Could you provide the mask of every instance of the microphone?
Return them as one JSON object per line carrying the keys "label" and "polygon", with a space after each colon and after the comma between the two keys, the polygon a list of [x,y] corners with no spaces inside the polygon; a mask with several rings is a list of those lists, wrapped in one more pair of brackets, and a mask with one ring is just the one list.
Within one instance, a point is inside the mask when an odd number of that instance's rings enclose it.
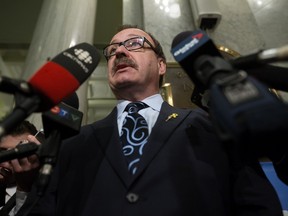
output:
{"label": "microphone", "polygon": [[196,59],[200,56],[207,54],[211,56],[222,56],[213,42],[205,33],[204,31],[198,30],[193,32],[189,31],[182,32],[175,36],[172,43],[171,53],[175,59],[186,72],[190,78],[197,87],[199,92],[204,92],[207,88],[198,77],[194,71],[193,65]]}
{"label": "microphone", "polygon": [[19,158],[23,158],[31,155],[37,153],[38,149],[39,149],[39,145],[35,144],[37,143],[29,142],[31,143],[20,144],[18,145],[14,148],[3,151],[0,152],[0,163],[7,161],[9,161],[13,159]]}
{"label": "microphone", "polygon": [[29,86],[26,81],[22,80],[16,80],[8,77],[2,76],[0,78],[0,91],[3,92],[10,94],[14,94],[18,93],[27,94],[31,93],[31,90]]}
{"label": "microphone", "polygon": [[[201,95],[205,93],[206,88],[193,71],[193,65],[197,58],[202,55],[207,54],[211,56],[216,56],[223,57],[211,39],[206,34],[204,31],[198,30],[196,31],[187,31],[179,33],[173,40],[172,45],[171,52],[175,59],[186,72],[194,83],[195,87],[191,100],[197,105],[201,107]],[[281,67],[267,64],[269,62],[287,59],[287,55],[288,45],[281,48],[267,50],[248,56],[243,56],[229,61],[234,68],[245,70],[250,75],[263,82],[271,88],[284,91],[288,91],[288,68]]]}
{"label": "microphone", "polygon": [[97,66],[101,56],[96,47],[87,43],[81,43],[79,44],[67,49],[59,54],[40,68],[29,80],[27,84],[28,89],[26,94],[16,94],[15,97],[16,105],[12,112],[7,116],[4,119],[0,124],[0,137],[7,133],[16,125],[22,121],[32,113],[35,112],[41,112],[49,110],[52,107],[60,103],[62,99],[68,96],[78,89],[83,82],[85,82]]}
{"label": "microphone", "polygon": [[[74,93],[68,97],[64,98],[59,104],[55,106],[49,111],[44,112],[42,115],[43,120],[44,132],[46,138],[48,137],[52,130],[57,130],[61,134],[61,138],[64,139],[76,135],[80,130],[83,113],[77,110],[79,107],[79,100],[77,95],[74,91]],[[47,143],[45,140],[40,146],[36,144],[31,142],[22,144],[18,144],[15,148],[3,151],[0,151],[0,163],[14,159],[26,157],[36,153],[40,157],[45,157],[50,154],[54,154],[50,146],[54,147],[54,143]],[[40,130],[35,136],[41,132]]]}
{"label": "microphone", "polygon": [[259,64],[257,67],[257,64],[253,65],[254,64],[242,65],[236,65],[234,66],[234,60],[230,61],[230,62],[233,66],[239,69],[245,70],[248,74],[256,78],[267,85],[271,88],[278,89],[276,90],[288,91],[288,84],[287,86],[288,80],[288,68],[273,65],[267,64]]}
{"label": "microphone", "polygon": [[183,68],[197,87],[203,90],[208,89],[210,94],[209,103],[209,110],[212,120],[216,127],[217,133],[221,140],[225,141],[232,141],[239,144],[239,148],[246,148],[268,156],[275,161],[279,161],[283,154],[287,151],[287,147],[282,145],[282,140],[285,140],[288,132],[288,111],[287,107],[277,96],[270,92],[268,87],[252,77],[248,75],[245,71],[236,69],[228,62],[223,59],[211,39],[208,38],[203,31],[197,31],[193,32],[184,32],[177,35],[173,40],[171,52],[175,59]]}
{"label": "microphone", "polygon": [[59,104],[53,107],[48,111],[47,111],[42,114],[42,120],[44,128],[45,136],[47,137],[52,132],[50,131],[57,130],[60,134],[62,139],[65,139],[75,135],[78,134],[81,126],[83,115],[83,113],[78,110],[79,106],[79,100],[77,95],[74,91],[74,93],[68,97],[64,98]]}
{"label": "microphone", "polygon": [[264,63],[270,63],[275,62],[288,60],[288,45],[278,48],[274,48],[256,52],[256,53],[251,54],[246,56],[242,56],[237,58],[232,61],[232,63],[235,67],[239,67],[241,68],[245,67],[245,68],[249,67],[253,67],[258,66]]}
{"label": "microphone", "polygon": [[73,92],[72,94],[67,97],[65,97],[62,101],[62,103],[64,103],[78,110],[79,108],[79,100],[78,96],[76,92]]}
{"label": "microphone", "polygon": [[288,60],[288,45],[278,48],[269,49],[245,56],[242,56],[232,60],[229,62],[236,68],[244,70],[250,75],[256,78],[260,81],[263,82],[271,88],[274,88],[278,90],[284,91],[288,91],[288,68],[269,64],[270,63]]}
{"label": "microphone", "polygon": [[202,99],[203,99],[203,95],[207,95],[207,87],[203,83],[198,77],[195,72],[193,67],[194,63],[199,56],[206,54],[213,56],[218,56],[222,57],[222,54],[218,50],[211,39],[206,35],[204,31],[198,30],[193,32],[191,31],[186,31],[182,32],[175,36],[172,43],[171,53],[175,59],[180,65],[184,70],[190,78],[194,84],[193,92],[191,97],[191,101],[198,106],[207,111],[209,108],[209,104],[203,104]]}
{"label": "microphone", "polygon": [[69,96],[63,99],[62,102],[42,114],[42,118],[46,140],[42,145],[41,149],[39,153],[39,157],[42,164],[37,181],[37,193],[40,197],[45,193],[46,187],[50,180],[51,173],[53,172],[53,168],[56,163],[59,149],[62,140],[66,139],[79,133],[81,126],[82,121],[83,113],[77,110],[79,107],[79,98],[75,92]]}

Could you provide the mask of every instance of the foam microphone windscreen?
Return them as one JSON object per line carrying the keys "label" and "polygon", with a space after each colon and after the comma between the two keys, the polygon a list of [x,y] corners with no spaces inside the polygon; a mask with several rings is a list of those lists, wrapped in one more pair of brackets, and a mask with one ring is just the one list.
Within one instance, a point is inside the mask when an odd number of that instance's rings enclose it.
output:
{"label": "foam microphone windscreen", "polygon": [[195,61],[200,57],[206,55],[223,57],[213,42],[207,35],[204,31],[198,30],[196,31],[186,31],[182,32],[175,36],[172,42],[171,48],[171,52],[176,61],[177,61],[188,75],[192,81],[199,90],[201,92],[207,88],[203,84],[199,79],[194,68]]}
{"label": "foam microphone windscreen", "polygon": [[62,102],[76,109],[79,109],[79,99],[76,92],[73,92],[72,94],[66,97],[62,100]]}
{"label": "foam microphone windscreen", "polygon": [[30,78],[28,82],[32,88],[42,99],[40,103],[38,111],[44,111],[61,102],[62,99],[68,96],[72,93],[77,90],[80,85],[90,76],[98,64],[100,60],[100,55],[98,51],[94,46],[87,43],[80,43],[62,52],[56,56],[51,60],[44,65]]}

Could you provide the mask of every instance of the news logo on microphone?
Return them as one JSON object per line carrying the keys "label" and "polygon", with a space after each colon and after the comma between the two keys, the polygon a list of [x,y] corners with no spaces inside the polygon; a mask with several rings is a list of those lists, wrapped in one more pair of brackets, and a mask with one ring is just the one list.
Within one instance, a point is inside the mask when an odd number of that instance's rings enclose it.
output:
{"label": "news logo on microphone", "polygon": [[[182,61],[189,57],[190,55],[194,55],[194,54],[197,50],[197,56],[194,57],[197,57],[205,53],[206,55],[209,52],[210,55],[215,56],[221,56],[216,47],[211,40],[206,34],[204,31],[198,30],[193,32],[189,31],[183,32],[177,35],[173,40],[171,52],[176,61],[180,63]],[[214,48],[216,49],[210,49],[212,48],[210,47]]]}
{"label": "news logo on microphone", "polygon": [[[64,56],[59,55],[59,59],[62,60],[62,57],[67,57],[71,59],[73,61],[81,68],[82,68],[85,73],[87,73],[90,71],[89,68],[93,63],[93,59],[91,55],[92,55],[91,50],[90,51],[89,47],[83,46],[83,43],[82,46],[78,48],[78,47],[73,48],[75,49],[68,50],[62,53],[63,55]],[[71,63],[68,64],[71,65]]]}
{"label": "news logo on microphone", "polygon": [[65,103],[59,103],[61,104],[57,105],[50,109],[50,112],[48,112],[49,115],[60,119],[63,121],[76,122],[81,122],[83,114],[81,112],[80,116],[78,111],[77,113],[76,110],[66,105],[63,104]]}
{"label": "news logo on microphone", "polygon": [[42,118],[44,129],[45,135],[48,137],[52,130],[56,130],[55,129],[59,131],[63,139],[73,136],[79,133],[81,126],[83,115],[83,113],[76,109],[71,106],[70,106],[65,103],[62,102],[57,105],[53,107],[48,111],[47,111],[42,114]]}
{"label": "news logo on microphone", "polygon": [[201,46],[206,43],[209,39],[207,36],[200,31],[198,31],[193,34],[189,36],[184,40],[177,45],[178,46],[173,47],[171,52],[172,52],[175,59],[175,60],[179,62],[185,58]]}
{"label": "news logo on microphone", "polygon": [[222,57],[222,54],[218,50],[216,46],[213,42],[207,35],[204,31],[200,30],[194,31],[185,31],[180,33],[175,36],[172,42],[171,49],[171,53],[175,59],[184,70],[194,84],[194,89],[191,97],[191,101],[195,104],[205,109],[206,109],[202,104],[201,99],[202,101],[202,95],[204,95],[206,90],[207,90],[207,86],[203,84],[202,80],[200,80],[194,67],[195,63],[199,57],[209,54],[209,55]]}

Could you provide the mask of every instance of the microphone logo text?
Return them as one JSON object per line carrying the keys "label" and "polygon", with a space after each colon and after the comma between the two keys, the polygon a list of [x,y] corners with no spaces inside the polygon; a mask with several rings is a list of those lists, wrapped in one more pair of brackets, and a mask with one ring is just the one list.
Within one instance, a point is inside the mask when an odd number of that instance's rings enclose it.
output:
{"label": "microphone logo text", "polygon": [[72,119],[73,123],[75,121],[77,121],[79,120],[79,116],[75,115],[74,114],[69,112],[69,111],[59,107],[60,106],[55,106],[49,110],[52,112],[50,113],[54,114],[63,119],[68,119],[66,120]]}
{"label": "microphone logo text", "polygon": [[69,58],[76,62],[87,74],[89,71],[85,64],[91,64],[93,63],[92,58],[89,52],[82,49],[76,49],[75,47],[74,52],[75,56],[68,52],[63,52],[63,56],[64,55]]}
{"label": "microphone logo text", "polygon": [[201,34],[199,34],[192,36],[192,40],[188,39],[191,40],[179,49],[177,50],[173,53],[174,57],[176,57],[181,54],[185,54],[188,51],[193,47],[199,43],[201,38],[203,37],[203,34],[199,33]]}

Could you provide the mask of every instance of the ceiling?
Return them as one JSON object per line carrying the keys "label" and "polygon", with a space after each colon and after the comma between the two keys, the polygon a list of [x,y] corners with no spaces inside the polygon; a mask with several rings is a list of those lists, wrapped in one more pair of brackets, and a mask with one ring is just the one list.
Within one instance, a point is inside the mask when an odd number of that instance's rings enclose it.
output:
{"label": "ceiling", "polygon": [[[0,50],[28,49],[32,38],[34,29],[42,6],[43,0],[25,0],[14,1],[0,0],[0,30],[1,28],[0,37]],[[118,26],[122,24],[122,1],[116,0],[97,0],[97,8],[95,24],[94,45],[100,48],[102,48],[104,44],[107,44]]]}

